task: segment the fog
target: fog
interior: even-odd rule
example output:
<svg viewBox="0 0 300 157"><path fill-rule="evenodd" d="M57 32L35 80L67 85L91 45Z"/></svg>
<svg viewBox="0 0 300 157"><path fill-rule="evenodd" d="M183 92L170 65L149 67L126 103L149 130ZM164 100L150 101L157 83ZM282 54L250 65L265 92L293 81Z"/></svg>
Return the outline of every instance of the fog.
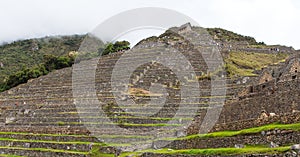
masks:
<svg viewBox="0 0 300 157"><path fill-rule="evenodd" d="M300 32L298 29L300 26L300 5L298 0L199 0L191 0L187 1L179 0L128 0L124 1L118 0L103 1L95 0L50 0L0 0L0 17L1 21L0 28L0 43L5 42L10 42L15 40L57 35L85 34L93 30L99 24L112 16L124 11L141 7L158 7L172 9L182 13L190 17L199 23L203 27L219 27L233 31L241 34L255 37L259 41L263 41L268 44L280 44L295 47L293 48L300 49ZM147 31L141 35L137 36L135 32L131 35L123 36L122 39L127 39L134 43L147 36L158 35L157 31Z"/></svg>

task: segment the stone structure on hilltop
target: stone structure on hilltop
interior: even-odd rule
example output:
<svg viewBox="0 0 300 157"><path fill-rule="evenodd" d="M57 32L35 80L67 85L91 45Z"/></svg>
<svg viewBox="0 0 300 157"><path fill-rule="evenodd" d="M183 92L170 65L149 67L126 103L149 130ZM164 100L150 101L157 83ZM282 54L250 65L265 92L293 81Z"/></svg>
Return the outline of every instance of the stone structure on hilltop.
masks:
<svg viewBox="0 0 300 157"><path fill-rule="evenodd" d="M184 33L188 32L192 30L192 27L190 23L187 23L183 25L178 28L178 33L181 34L179 33Z"/></svg>

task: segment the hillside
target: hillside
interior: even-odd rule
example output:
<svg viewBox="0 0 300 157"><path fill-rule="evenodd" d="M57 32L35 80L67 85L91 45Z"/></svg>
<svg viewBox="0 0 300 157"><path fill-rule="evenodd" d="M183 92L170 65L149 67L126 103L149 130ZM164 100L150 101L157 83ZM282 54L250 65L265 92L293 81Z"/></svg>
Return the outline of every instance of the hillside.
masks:
<svg viewBox="0 0 300 157"><path fill-rule="evenodd" d="M143 40L133 47L132 51L136 51L135 55L124 55L126 51L119 51L105 55L98 59L84 60L69 67L53 71L46 75L39 77L0 93L0 153L4 156L60 156L81 157L85 156L100 157L111 157L115 156L128 157L138 156L147 157L163 157L221 156L290 156L297 155L297 149L292 150L291 146L300 142L300 102L299 98L300 60L298 52L291 48L278 45L269 46L255 41L255 39L218 28L207 30L216 39L213 43L220 51L226 64L224 66L227 77L224 77L225 83L218 79L224 74L216 70L208 73L207 66L204 61L205 57L198 53L203 46L192 44L181 36L191 37L198 28L185 25L178 27L174 27L175 33L168 31L157 37L151 37ZM181 77L162 64L153 61L141 64L129 74L126 66L130 67L144 59L151 59L162 53L158 51L151 51L151 47L160 46L164 48L165 52L172 52L173 48L178 49L190 62L196 75ZM209 110L217 108L220 104L224 104L216 123L206 133L199 133L202 124ZM121 72L113 76L115 65L121 62L125 64L119 67ZM166 55L175 63L180 63L182 58ZM112 76L119 78L114 87ZM92 67L96 67L95 74L89 73ZM118 105L120 102L128 103L127 106ZM128 86L128 91L123 91L124 85ZM90 78L95 78L94 82L89 82ZM189 68L185 68L184 72L189 72ZM129 76L129 82L123 82ZM196 42L202 39L194 38ZM194 86L197 82L200 86Z"/></svg>
<svg viewBox="0 0 300 157"><path fill-rule="evenodd" d="M52 71L72 66L75 62L75 58L81 58L76 60L78 63L81 60L87 60L101 55L105 55L116 52L126 50L130 48L130 43L126 41L117 41L114 43L109 43L103 44L103 42L94 37L90 35L73 35L75 36L52 37L48 37L37 39L33 39L21 41L17 41L11 44L3 45L0 49L0 53L2 57L0 61L0 71L2 71L0 78L0 92L7 90L20 84L25 83L29 80L35 78L45 75ZM101 45L97 47L90 47L81 43L84 41L93 41L93 44ZM81 52L79 55L78 51L80 47Z"/></svg>
<svg viewBox="0 0 300 157"><path fill-rule="evenodd" d="M19 71L23 69L30 68L36 65L40 64L44 62L44 55L49 54L57 56L61 56L66 55L71 51L77 51L81 43L85 37L84 35L75 35L71 36L66 36L48 37L36 39L32 39L16 41L12 43L0 46L0 62L1 66L0 71L0 82L2 82L6 77Z"/></svg>

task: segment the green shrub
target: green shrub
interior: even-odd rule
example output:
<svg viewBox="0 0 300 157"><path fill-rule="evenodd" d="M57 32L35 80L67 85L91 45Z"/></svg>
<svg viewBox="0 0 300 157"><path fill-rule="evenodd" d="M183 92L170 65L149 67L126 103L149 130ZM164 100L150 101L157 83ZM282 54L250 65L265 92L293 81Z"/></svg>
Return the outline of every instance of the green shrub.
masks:
<svg viewBox="0 0 300 157"><path fill-rule="evenodd" d="M100 49L100 54L101 52L102 51L102 56L105 55L116 52L124 50L126 50L130 49L130 43L127 41L119 41L115 42L113 45L113 43L109 43L106 45L104 50L101 50Z"/></svg>

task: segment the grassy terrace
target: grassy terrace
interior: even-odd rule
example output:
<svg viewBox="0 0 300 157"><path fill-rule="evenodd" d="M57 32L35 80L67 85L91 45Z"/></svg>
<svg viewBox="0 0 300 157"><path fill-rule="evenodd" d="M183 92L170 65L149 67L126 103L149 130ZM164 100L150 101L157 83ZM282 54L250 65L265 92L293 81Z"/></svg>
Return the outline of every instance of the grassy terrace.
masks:
<svg viewBox="0 0 300 157"><path fill-rule="evenodd" d="M37 134L21 132L0 132L0 135L17 135L32 136L36 136L53 137L72 137L85 138L89 138L92 136L84 135L79 135L61 134ZM151 136L147 136L129 135L101 135L102 138L143 138L147 139L152 138ZM37 140L37 142L51 143L68 144L89 144L92 142L88 142L80 141L81 142L73 141L60 142L54 141L49 141L47 140L43 141ZM19 139L4 138L0 138L0 142L2 140L17 140ZM27 141L22 141L25 142ZM103 143L98 143L101 144Z"/></svg>
<svg viewBox="0 0 300 157"><path fill-rule="evenodd" d="M23 150L34 151L49 152L62 153L77 154L87 155L90 153L88 152L76 151L62 150L58 149L42 148L31 148L15 147L6 147L0 146L0 149L4 149L19 150Z"/></svg>
<svg viewBox="0 0 300 157"><path fill-rule="evenodd" d="M285 146L274 148L268 148L267 146L257 145L255 146L247 146L241 149L233 148L218 148L196 149L188 149L178 150L166 149L152 150L152 149L135 152L125 152L121 154L121 157L124 157L128 155L132 155L139 156L143 153L148 152L162 154L166 154L173 155L177 154L196 155L226 155L249 154L272 154L283 153L289 150L290 148L289 146ZM2 146L0 149L23 150L30 151L53 152L62 152L72 154L78 154L95 156L108 157L113 157L113 154L104 154L99 151L99 146L128 146L130 145L114 144L106 144L98 142L76 141L65 141L31 140L24 139L4 138L0 138L0 141L23 142L29 142L33 143L35 142L57 144L89 144L94 143L96 146L89 152L84 151L68 150L63 150L47 148L34 148L12 147L8 147ZM259 127L250 128L237 131L226 131L216 132L204 134L191 135L186 137L178 138L170 138L164 140L185 140L199 138L231 137L233 136L251 134L259 133L262 131L266 131L275 129L300 131L300 123L288 124L279 124L275 123ZM20 132L0 132L0 134L13 135L18 135L41 136L63 136L86 137L91 137L86 135L75 135L53 134L36 134ZM108 138L118 138L121 136L115 135L107 135ZM131 135L127 138L140 138L137 136ZM144 136L139 137L141 138L145 138Z"/></svg>
<svg viewBox="0 0 300 157"><path fill-rule="evenodd" d="M300 123L296 123L292 124L271 124L263 126L251 128L241 130L237 131L226 131L216 132L204 134L200 134L192 135L180 138L173 139L169 138L164 140L184 140L198 138L205 138L224 137L230 137L240 135L252 134L259 133L262 131L267 131L277 129L283 130L287 130L300 131Z"/></svg>
<svg viewBox="0 0 300 157"><path fill-rule="evenodd" d="M286 152L290 150L290 146L285 146L274 148L270 148L267 146L259 145L253 146L249 145L244 148L239 149L237 148L219 148L197 149L186 149L180 150L166 149L152 150L154 149L145 150L137 152L126 152L120 155L123 157L130 155L139 156L143 153L147 152L161 154L165 154L174 155L178 154L195 155L230 155L253 154L273 154L282 153ZM293 124L271 124L263 126L240 130L241 131L224 131L198 135L193 135L181 138L175 138L172 139L170 138L166 140L182 140L198 138L205 138L224 137L228 137L240 135L252 134L259 133L262 131L266 131L275 129L288 130L300 131L300 123L297 123ZM113 157L113 155L111 154L100 154L106 157Z"/></svg>
<svg viewBox="0 0 300 157"><path fill-rule="evenodd" d="M82 124L93 125L120 125L124 126L139 127L155 127L172 126L181 126L181 124L175 124L159 123L150 123L146 124L126 123L119 122L121 123L107 123L91 122L62 122L58 121L60 122L54 122L51 124L66 125L78 125ZM39 123L30 123L33 124L41 124Z"/></svg>
<svg viewBox="0 0 300 157"><path fill-rule="evenodd" d="M252 134L259 133L262 131L267 131L277 129L283 130L287 130L300 131L300 123L296 123L292 124L271 124L259 127L250 128L237 131L226 131L216 132L204 134L200 134L192 135L180 138L169 138L164 140L183 140L197 138L205 138L224 137L228 137L240 135ZM43 136L56 137L60 136L71 137L85 137L87 138L92 136L84 135L79 135L59 134L37 134L21 132L0 132L0 135L16 135L37 136ZM130 135L126 136L110 135L105 136L108 138L120 138L118 137L127 138L152 138L149 136L136 136ZM91 142L80 142L72 141L70 142L66 142L65 143L66 144L88 144ZM64 142L50 141L39 141L37 142L59 143L63 143ZM14 139L0 138L0 142L2 140L20 140L18 139ZM28 142L26 140L22 142Z"/></svg>
<svg viewBox="0 0 300 157"><path fill-rule="evenodd" d="M0 157L24 157L22 156L15 155L9 154L0 154Z"/></svg>
<svg viewBox="0 0 300 157"><path fill-rule="evenodd" d="M173 118L157 117L149 117L143 116L145 117L141 116L137 117L133 116L117 116L117 118L122 119L140 119L155 120L166 120L164 121L171 120L193 120L193 118ZM87 119L95 119L99 118L99 119L103 118L107 118L108 117L94 116L96 117L90 116L85 116L80 118ZM51 119L60 119L63 117L51 117ZM125 113L129 113L127 112L122 112ZM71 118L73 117L69 117L67 118ZM75 117L73 118L77 118L79 117ZM121 112L116 112L119 113Z"/></svg>
<svg viewBox="0 0 300 157"><path fill-rule="evenodd" d="M257 75L252 72L255 70L260 70L264 67L271 65L277 64L281 62L284 62L288 55L286 54L281 53L277 54L270 54L247 52L230 52L229 56L225 59L226 65L226 69L229 74L230 77L239 76L255 76Z"/></svg>
<svg viewBox="0 0 300 157"><path fill-rule="evenodd" d="M166 154L173 155L177 154L196 155L228 155L255 154L272 154L283 153L289 150L290 148L289 146L273 148L269 148L260 146L247 146L249 147L241 148L242 149L234 148L223 148L203 149L193 149L173 150L169 149L151 150L145 150L140 152L130 153L124 153L120 156L123 157L125 157L129 155L141 156L139 155L143 154L141 153L148 152L160 154ZM106 154L107 157L114 157L109 155L111 154Z"/></svg>
<svg viewBox="0 0 300 157"><path fill-rule="evenodd" d="M85 145L93 143L101 145L105 145L102 143L89 142L81 141L57 141L41 140L30 140L22 139L6 138L0 138L0 141L4 141L17 142L21 142L36 143L42 143L57 144L68 144Z"/></svg>

